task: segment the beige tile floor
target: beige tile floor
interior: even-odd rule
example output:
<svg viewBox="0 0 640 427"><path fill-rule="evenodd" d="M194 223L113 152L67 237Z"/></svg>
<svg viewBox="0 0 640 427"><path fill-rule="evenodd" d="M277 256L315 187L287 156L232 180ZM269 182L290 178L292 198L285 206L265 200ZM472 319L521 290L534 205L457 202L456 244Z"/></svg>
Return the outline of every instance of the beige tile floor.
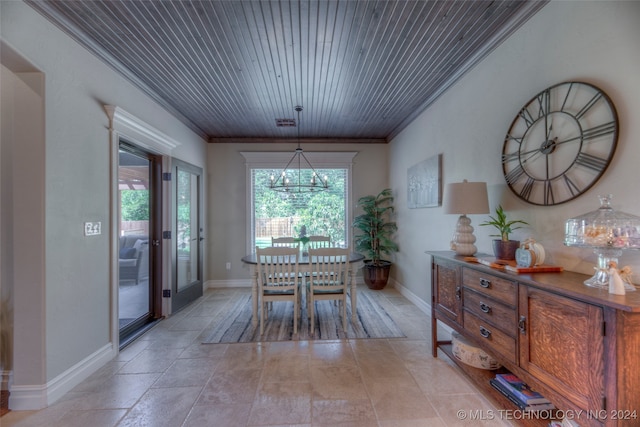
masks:
<svg viewBox="0 0 640 427"><path fill-rule="evenodd" d="M117 357L50 407L39 411L13 411L0 419L1 426L103 427L120 426L151 427L298 426L405 427L428 426L510 426L510 421L500 419L499 412L457 369L445 356L432 358L430 343L430 318L392 288L383 289L385 306L408 338L334 341L305 341L235 344L200 344L198 336L212 321L216 313L235 292L248 292L248 289L208 289L204 296L179 313L163 321L121 352Z"/></svg>

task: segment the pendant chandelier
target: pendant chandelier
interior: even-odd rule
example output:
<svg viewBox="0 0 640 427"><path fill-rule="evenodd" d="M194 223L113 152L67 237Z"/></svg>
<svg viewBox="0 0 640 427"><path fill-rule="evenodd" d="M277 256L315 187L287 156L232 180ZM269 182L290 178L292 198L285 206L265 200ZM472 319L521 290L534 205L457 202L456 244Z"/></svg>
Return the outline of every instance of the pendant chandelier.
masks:
<svg viewBox="0 0 640 427"><path fill-rule="evenodd" d="M277 177L273 175L270 178L270 188L275 191L288 193L292 194L320 192L328 189L328 179L326 175L321 178L318 174L305 155L300 145L300 114L303 110L303 106L295 106L298 117L296 125L298 134L297 135L298 145L292 157ZM303 175L308 176L308 172L302 172L305 170L311 171L311 177L304 180Z"/></svg>

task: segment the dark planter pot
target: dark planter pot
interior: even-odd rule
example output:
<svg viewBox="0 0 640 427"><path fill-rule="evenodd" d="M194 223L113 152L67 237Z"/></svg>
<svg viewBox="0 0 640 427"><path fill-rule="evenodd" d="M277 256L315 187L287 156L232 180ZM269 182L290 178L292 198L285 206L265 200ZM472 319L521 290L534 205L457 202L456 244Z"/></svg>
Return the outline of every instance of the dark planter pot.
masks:
<svg viewBox="0 0 640 427"><path fill-rule="evenodd" d="M9 412L9 405L10 389L12 381L12 371L3 371L0 367L0 416L2 416Z"/></svg>
<svg viewBox="0 0 640 427"><path fill-rule="evenodd" d="M363 270L363 278L369 289L376 290L381 290L387 285L391 264L389 261L381 261L381 265L373 265L370 260L365 260Z"/></svg>
<svg viewBox="0 0 640 427"><path fill-rule="evenodd" d="M493 246L494 254L497 259L504 260L515 260L515 254L516 250L520 247L520 242L515 240L504 241L497 239L493 241Z"/></svg>
<svg viewBox="0 0 640 427"><path fill-rule="evenodd" d="M10 395L10 392L7 390L0 390L0 416L4 415L9 412L8 404Z"/></svg>

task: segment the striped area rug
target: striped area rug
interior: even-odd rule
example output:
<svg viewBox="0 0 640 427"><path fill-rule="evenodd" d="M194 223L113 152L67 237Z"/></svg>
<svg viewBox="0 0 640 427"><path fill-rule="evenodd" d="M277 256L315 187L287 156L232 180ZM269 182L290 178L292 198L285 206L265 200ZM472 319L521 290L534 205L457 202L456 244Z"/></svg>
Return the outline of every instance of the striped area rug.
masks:
<svg viewBox="0 0 640 427"><path fill-rule="evenodd" d="M293 302L274 302L265 325L264 335L260 336L259 322L255 328L251 325L252 311L250 293L240 293L238 298L229 301L212 323L212 327L201 335L204 344L223 343L258 342L300 340L329 340L363 338L399 338L406 337L387 312L377 300L378 298L374 291L359 287L357 297L357 313L355 322L351 318L351 307L349 299L347 303L347 330L343 331L339 307L332 301L316 301L315 323L314 328L315 334L310 334L309 321L304 294L302 312L298 322L298 335L293 335Z"/></svg>

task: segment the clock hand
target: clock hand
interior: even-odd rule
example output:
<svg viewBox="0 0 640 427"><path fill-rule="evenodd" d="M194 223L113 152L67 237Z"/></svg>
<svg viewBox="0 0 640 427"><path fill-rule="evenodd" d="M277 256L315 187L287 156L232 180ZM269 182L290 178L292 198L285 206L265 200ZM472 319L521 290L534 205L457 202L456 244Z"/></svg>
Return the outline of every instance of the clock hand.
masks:
<svg viewBox="0 0 640 427"><path fill-rule="evenodd" d="M549 155L545 156L545 165L546 175L546 179L549 180Z"/></svg>
<svg viewBox="0 0 640 427"><path fill-rule="evenodd" d="M557 145L564 144L564 143L576 141L582 139L583 137L582 135L578 135L578 136L571 138L568 139L563 141L558 141L554 144Z"/></svg>
<svg viewBox="0 0 640 427"><path fill-rule="evenodd" d="M528 162L535 159L537 157L543 152L539 149L526 153L530 155L525 159L521 161L521 165L522 163L523 165Z"/></svg>
<svg viewBox="0 0 640 427"><path fill-rule="evenodd" d="M543 147L539 148L538 148L524 152L520 153L520 157L526 156L528 155L537 153L542 151L543 149Z"/></svg>
<svg viewBox="0 0 640 427"><path fill-rule="evenodd" d="M547 112L544 117L545 121L544 122L546 134L546 139L548 142L552 128L552 123L549 124L548 121L549 117L549 113ZM548 100L548 93L547 95L547 102Z"/></svg>
<svg viewBox="0 0 640 427"><path fill-rule="evenodd" d="M562 144L570 142L573 142L582 138L581 136L577 136L563 141L558 141L556 136L556 138L552 141L552 144L546 144L539 148L538 148L528 151L521 153L520 154L521 157L530 154L539 152L543 153L545 149L548 149L552 146L556 147Z"/></svg>
<svg viewBox="0 0 640 427"><path fill-rule="evenodd" d="M530 155L534 155L537 153L541 153L545 148L545 146L542 146L542 147L519 153L519 157L523 158L522 157ZM571 142L581 138L581 136L579 136L563 141L557 141L557 137L553 144L556 146L567 142ZM531 156L527 159L523 160L522 164L531 158Z"/></svg>
<svg viewBox="0 0 640 427"><path fill-rule="evenodd" d="M542 148L538 148L524 152L518 154L518 158L521 159L526 156L529 156L521 161L522 165L523 164L530 160L536 155L541 153L544 147L540 147ZM503 163L516 159L515 155L515 151L512 155L507 155L506 158L503 154Z"/></svg>

